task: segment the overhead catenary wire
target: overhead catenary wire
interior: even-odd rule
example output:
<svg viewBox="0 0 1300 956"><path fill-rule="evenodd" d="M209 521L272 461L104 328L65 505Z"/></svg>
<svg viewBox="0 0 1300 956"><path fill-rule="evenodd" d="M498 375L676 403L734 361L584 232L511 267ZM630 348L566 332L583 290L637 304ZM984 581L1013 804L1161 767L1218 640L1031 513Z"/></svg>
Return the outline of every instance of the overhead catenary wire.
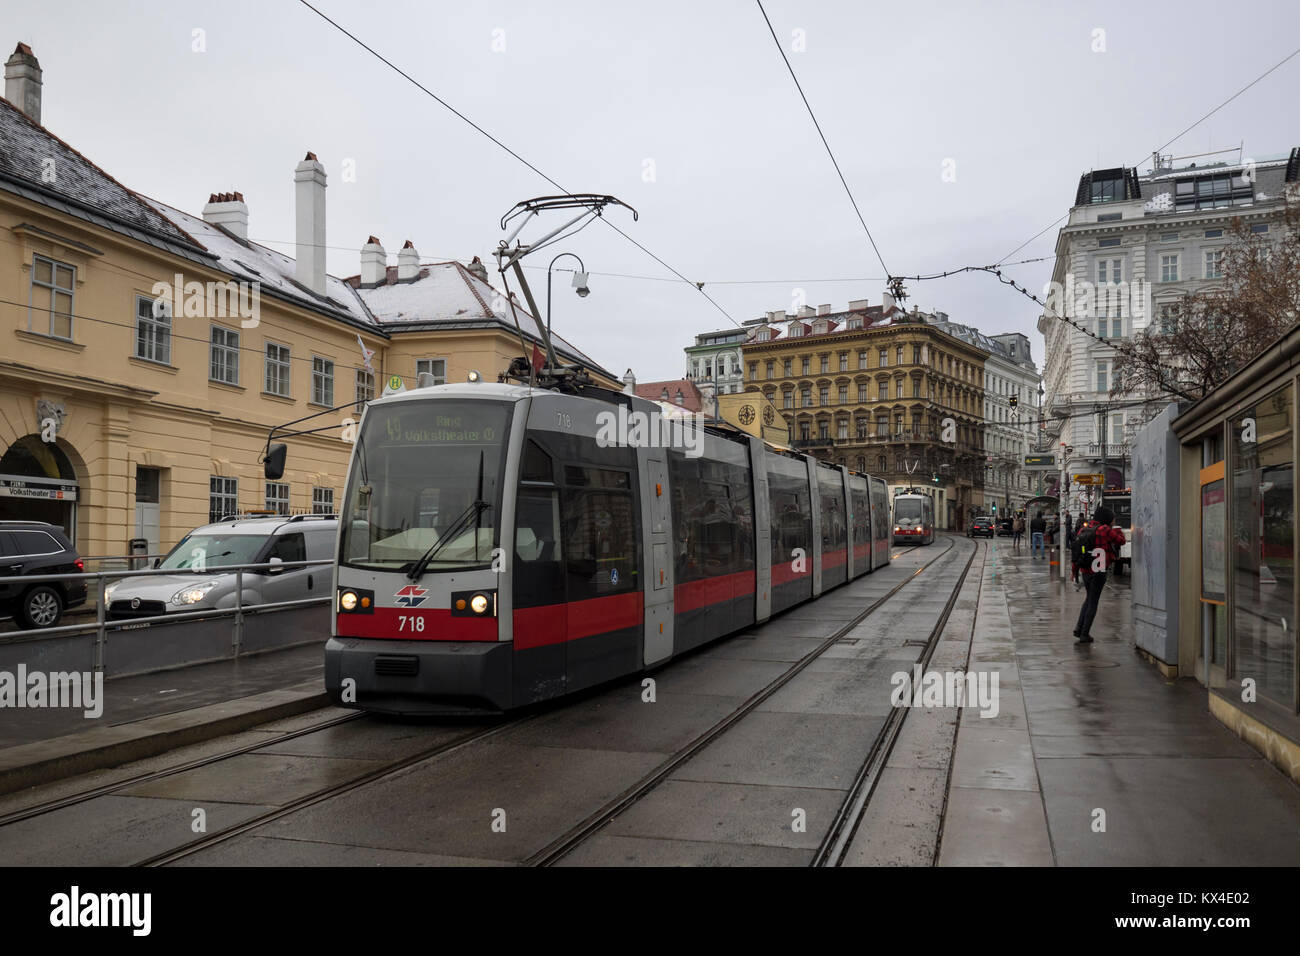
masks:
<svg viewBox="0 0 1300 956"><path fill-rule="evenodd" d="M765 21L780 54L822 142L875 254L882 268L888 276L889 271L842 170L790 62L761 1L756 0L757 6Z"/></svg>
<svg viewBox="0 0 1300 956"><path fill-rule="evenodd" d="M567 195L573 195L569 190L452 105L344 27L324 13L307 0L298 1L341 33L406 80L554 187ZM731 322L740 328L740 323L710 295L704 291L701 284L691 280L641 243L597 212L597 217L617 233L674 275L681 281L691 286Z"/></svg>

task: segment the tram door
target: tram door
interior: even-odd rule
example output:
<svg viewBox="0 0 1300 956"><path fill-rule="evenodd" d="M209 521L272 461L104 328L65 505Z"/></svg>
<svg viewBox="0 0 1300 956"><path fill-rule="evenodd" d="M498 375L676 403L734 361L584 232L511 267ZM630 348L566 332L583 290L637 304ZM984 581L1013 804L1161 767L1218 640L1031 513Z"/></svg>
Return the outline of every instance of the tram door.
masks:
<svg viewBox="0 0 1300 956"><path fill-rule="evenodd" d="M643 586L644 600L644 637L643 664L648 665L668 658L673 651L674 591L674 574L673 527L670 503L672 499L665 449L638 448L639 472L642 476L642 524L645 529L643 545L647 552L642 566L650 571Z"/></svg>

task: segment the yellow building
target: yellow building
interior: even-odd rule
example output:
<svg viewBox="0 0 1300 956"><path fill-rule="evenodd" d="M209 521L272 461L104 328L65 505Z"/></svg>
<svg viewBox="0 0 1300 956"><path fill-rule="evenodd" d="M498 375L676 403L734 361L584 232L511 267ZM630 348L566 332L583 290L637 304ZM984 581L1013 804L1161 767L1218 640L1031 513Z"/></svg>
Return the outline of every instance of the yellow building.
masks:
<svg viewBox="0 0 1300 956"><path fill-rule="evenodd" d="M150 553L166 550L189 530L221 514L252 509L331 512L341 499L353 408L339 409L307 425L331 426L319 434L295 438L282 482L265 482L259 461L270 427L375 395L376 383L396 373L412 386L421 371L439 381L463 381L471 369L490 382L533 346L532 319L521 308L523 343L506 304L479 263L422 263L409 242L391 268L377 240L362 246L360 275L344 280L325 274L325 171L310 152L294 171L298 247L293 258L248 241L248 207L240 193L213 194L200 218L148 199L126 188L39 124L40 72L31 51L21 45L7 64L5 97L0 104L0 267L0 512L0 517L46 520L64 526L83 555L124 555L132 538L146 539ZM563 340L555 342L561 360L586 366L600 384L618 388L612 376ZM365 369L362 348L373 353Z"/></svg>
<svg viewBox="0 0 1300 956"><path fill-rule="evenodd" d="M740 393L720 394L717 400L719 418L747 433L763 438L767 442L783 446L790 446L792 441L792 427L771 397L756 391L745 391Z"/></svg>
<svg viewBox="0 0 1300 956"><path fill-rule="evenodd" d="M933 489L939 526L957 530L965 529L973 509L983 506L984 449L983 444L984 363L987 353L928 324L890 303L870 308L860 299L838 313L827 306L803 309L798 316L773 313L754 327L743 349L746 393L759 392L779 408L791 427L795 447L824 459L884 478L894 491L914 485Z"/></svg>

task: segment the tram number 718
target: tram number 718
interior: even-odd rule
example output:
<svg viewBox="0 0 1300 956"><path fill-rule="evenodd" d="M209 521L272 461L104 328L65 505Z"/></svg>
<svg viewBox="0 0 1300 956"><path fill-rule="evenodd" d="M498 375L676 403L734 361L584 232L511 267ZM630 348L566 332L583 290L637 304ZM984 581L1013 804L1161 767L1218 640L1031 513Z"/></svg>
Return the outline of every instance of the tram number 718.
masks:
<svg viewBox="0 0 1300 956"><path fill-rule="evenodd" d="M423 632L425 629L425 618L421 615L398 615L399 631Z"/></svg>

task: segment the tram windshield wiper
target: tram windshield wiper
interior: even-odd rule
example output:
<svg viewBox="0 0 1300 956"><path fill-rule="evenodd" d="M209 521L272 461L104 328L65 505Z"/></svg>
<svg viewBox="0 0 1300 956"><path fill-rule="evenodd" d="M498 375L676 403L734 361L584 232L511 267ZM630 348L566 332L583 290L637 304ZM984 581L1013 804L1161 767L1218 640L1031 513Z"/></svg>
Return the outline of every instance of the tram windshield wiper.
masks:
<svg viewBox="0 0 1300 956"><path fill-rule="evenodd" d="M478 540L481 514L492 505L483 499L483 478L484 456L480 451L477 494L476 498L452 523L433 545L413 565L407 575L410 580L416 581L426 572L430 563L442 548L462 531L472 517L475 523L475 560L478 559L479 544Z"/></svg>

